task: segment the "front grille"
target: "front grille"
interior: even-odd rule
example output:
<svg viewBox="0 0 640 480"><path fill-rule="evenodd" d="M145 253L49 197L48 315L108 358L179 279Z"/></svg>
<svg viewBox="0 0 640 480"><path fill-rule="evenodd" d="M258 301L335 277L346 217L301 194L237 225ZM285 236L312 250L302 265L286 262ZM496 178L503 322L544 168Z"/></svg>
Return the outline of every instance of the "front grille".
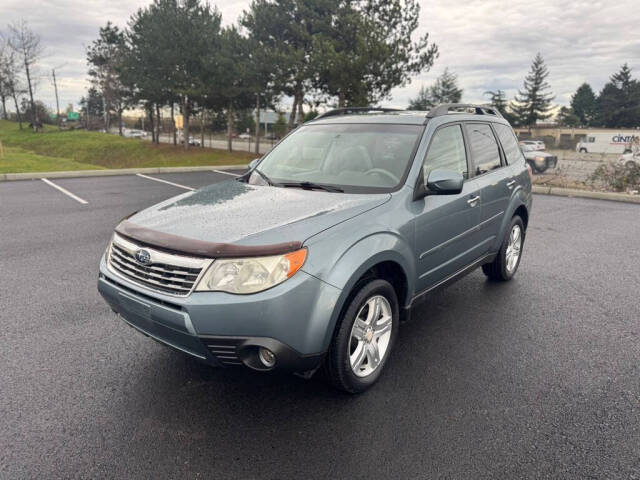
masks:
<svg viewBox="0 0 640 480"><path fill-rule="evenodd" d="M237 347L241 340L229 339L229 340L218 338L212 339L202 338L202 340L210 351L221 364L227 366L238 365L242 365L243 363L238 356Z"/></svg>
<svg viewBox="0 0 640 480"><path fill-rule="evenodd" d="M185 296L191 292L196 282L206 266L210 264L211 260L177 255L159 251L138 245L116 234L111 245L109 256L109 266L117 273L135 282L153 290L174 295ZM150 262L143 264L136 260L135 251L143 249L150 254Z"/></svg>

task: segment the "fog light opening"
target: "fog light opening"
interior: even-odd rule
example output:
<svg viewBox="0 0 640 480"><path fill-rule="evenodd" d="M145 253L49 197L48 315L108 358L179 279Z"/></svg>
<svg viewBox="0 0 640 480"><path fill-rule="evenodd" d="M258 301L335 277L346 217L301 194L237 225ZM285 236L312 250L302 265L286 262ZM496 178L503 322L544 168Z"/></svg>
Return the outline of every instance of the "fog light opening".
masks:
<svg viewBox="0 0 640 480"><path fill-rule="evenodd" d="M258 351L258 355L259 359L264 366L268 368L272 368L275 366L276 360L275 354L270 350L264 347L260 347Z"/></svg>

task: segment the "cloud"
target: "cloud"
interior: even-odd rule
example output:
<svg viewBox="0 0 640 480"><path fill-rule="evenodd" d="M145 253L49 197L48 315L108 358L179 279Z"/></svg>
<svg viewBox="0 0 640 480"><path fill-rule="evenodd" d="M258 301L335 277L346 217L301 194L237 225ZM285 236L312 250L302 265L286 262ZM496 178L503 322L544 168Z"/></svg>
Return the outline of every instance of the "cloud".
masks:
<svg viewBox="0 0 640 480"><path fill-rule="evenodd" d="M581 83L588 82L599 91L611 75L626 61L640 75L640 11L636 0L620 0L612 2L509 0L475 0L447 2L421 1L420 34L429 32L430 38L440 47L440 55L432 70L413 79L411 85L393 90L393 99L386 103L391 106L405 107L410 98L416 95L422 84L430 84L447 66L458 75L460 84L464 89L463 100L471 102L486 101L485 90L503 89L511 99L521 86L535 53L540 52L545 59L550 73L548 79L557 103L567 104L572 94Z"/></svg>
<svg viewBox="0 0 640 480"><path fill-rule="evenodd" d="M611 75L626 61L634 69L636 77L640 77L640 11L636 0L559 2L555 0L501 0L433 1L421 0L421 20L418 34L429 32L430 38L440 47L440 56L431 70L415 77L409 85L392 90L392 99L382 104L404 108L423 84L430 84L447 67L456 73L464 90L463 100L471 102L486 102L485 90L504 89L510 98L518 91L535 55L539 51L544 57L550 72L548 80L559 104L568 104L571 95L582 82L588 82L599 91ZM24 18L41 37L46 50L36 73L38 81L37 96L50 106L55 107L55 99L50 70L56 66L61 107L78 101L87 87L85 49L97 35L98 29L109 20L123 28L135 10L149 4L148 0L2 0L0 31L6 24ZM233 23L250 4L250 0L225 0L216 2L226 24Z"/></svg>

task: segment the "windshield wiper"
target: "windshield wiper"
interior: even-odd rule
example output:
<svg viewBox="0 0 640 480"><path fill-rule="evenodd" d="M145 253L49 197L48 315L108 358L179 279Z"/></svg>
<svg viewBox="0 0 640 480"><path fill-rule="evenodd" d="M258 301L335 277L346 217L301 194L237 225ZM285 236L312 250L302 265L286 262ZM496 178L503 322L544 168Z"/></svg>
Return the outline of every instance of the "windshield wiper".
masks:
<svg viewBox="0 0 640 480"><path fill-rule="evenodd" d="M268 185L273 186L275 185L273 181L265 174L258 169L256 168L254 168L253 172L256 172L262 179L266 181Z"/></svg>
<svg viewBox="0 0 640 480"><path fill-rule="evenodd" d="M335 192L342 193L345 191L341 188L330 185L316 183L308 181L302 181L300 182L283 182L275 184L277 186L282 187L299 188L313 190L311 189L316 189L323 190L329 192Z"/></svg>

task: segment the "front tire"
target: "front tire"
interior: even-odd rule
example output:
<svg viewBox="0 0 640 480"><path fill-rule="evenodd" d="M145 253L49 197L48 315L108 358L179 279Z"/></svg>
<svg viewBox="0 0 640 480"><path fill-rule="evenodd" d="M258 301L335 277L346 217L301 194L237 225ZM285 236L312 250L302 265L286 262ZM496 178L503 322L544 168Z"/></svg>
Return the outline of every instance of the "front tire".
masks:
<svg viewBox="0 0 640 480"><path fill-rule="evenodd" d="M587 149L585 148L580 148L579 152L582 153L587 153Z"/></svg>
<svg viewBox="0 0 640 480"><path fill-rule="evenodd" d="M384 279L374 279L360 287L350 301L338 325L328 352L325 365L326 375L333 386L348 393L360 393L372 386L379 378L392 349L398 331L399 317L399 309L397 297L393 286Z"/></svg>
<svg viewBox="0 0 640 480"><path fill-rule="evenodd" d="M512 219L500 249L495 259L490 263L483 265L482 269L484 273L490 280L497 281L508 281L514 276L518 268L520 262L525 233L523 221L517 214Z"/></svg>

